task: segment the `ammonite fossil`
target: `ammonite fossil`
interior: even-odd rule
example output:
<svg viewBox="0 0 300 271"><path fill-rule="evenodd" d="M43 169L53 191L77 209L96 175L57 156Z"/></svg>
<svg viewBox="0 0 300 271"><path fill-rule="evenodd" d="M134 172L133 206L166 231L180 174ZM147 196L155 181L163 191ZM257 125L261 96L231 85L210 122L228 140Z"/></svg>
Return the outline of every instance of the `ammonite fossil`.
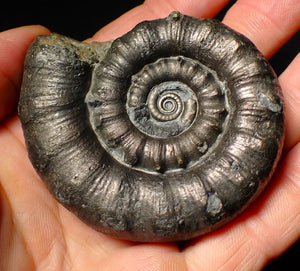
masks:
<svg viewBox="0 0 300 271"><path fill-rule="evenodd" d="M185 240L207 233L231 220L247 206L263 189L274 171L282 149L284 129L284 116L280 88L272 68L249 40L216 20L189 17L173 11L167 18L142 22L131 31L112 42L96 43L83 43L55 34L37 38L31 46L27 54L19 107L19 113L30 158L35 168L56 199L94 229L118 238L137 241L156 242Z"/></svg>

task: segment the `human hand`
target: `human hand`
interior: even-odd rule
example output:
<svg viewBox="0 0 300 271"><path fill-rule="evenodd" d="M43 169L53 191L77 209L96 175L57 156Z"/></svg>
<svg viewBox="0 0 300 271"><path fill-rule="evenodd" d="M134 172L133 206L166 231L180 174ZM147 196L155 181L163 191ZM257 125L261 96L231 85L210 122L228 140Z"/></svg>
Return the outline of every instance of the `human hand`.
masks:
<svg viewBox="0 0 300 271"><path fill-rule="evenodd" d="M1 217L0 232L0 270L117 270L216 270L220 269L229 270L256 270L262 268L268 260L278 256L300 236L300 206L300 147L298 143L300 138L300 124L298 120L300 116L300 80L299 76L300 66L300 54L296 58L279 78L284 94L287 127L284 154L277 171L263 195L240 216L228 225L216 231L180 246L176 244L140 244L114 239L92 230L54 200L33 169L28 159L19 119L16 115L9 115L10 111L16 108L25 54L27 48L36 35L50 33L45 29L37 26L14 29L0 34L0 117L2 121L0 129L0 213ZM276 52L300 27L300 4L298 0L283 1L273 0L240 0L226 15L224 23L244 34L253 41L267 58ZM148 0L142 5L127 13L117 20L95 34L91 40L103 41L116 38L129 30L139 21L167 16L172 10L178 10L184 14L200 17L213 17L228 1L221 0L203 0L175 1Z"/></svg>

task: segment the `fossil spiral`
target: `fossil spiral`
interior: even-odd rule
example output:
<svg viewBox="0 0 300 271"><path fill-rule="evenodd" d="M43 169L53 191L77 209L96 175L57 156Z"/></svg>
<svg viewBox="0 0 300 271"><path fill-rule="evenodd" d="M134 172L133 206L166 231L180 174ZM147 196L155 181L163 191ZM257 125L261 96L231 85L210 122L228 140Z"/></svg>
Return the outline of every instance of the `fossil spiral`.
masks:
<svg viewBox="0 0 300 271"><path fill-rule="evenodd" d="M142 22L129 32L116 40L102 43L82 43L57 34L38 37L31 46L27 54L19 105L19 113L30 158L33 165L56 199L94 229L118 238L139 241L170 241L187 240L214 230L232 219L254 200L265 186L273 173L280 156L283 143L284 117L281 93L276 76L268 63L249 40L216 20L192 18L173 11L167 18Z"/></svg>

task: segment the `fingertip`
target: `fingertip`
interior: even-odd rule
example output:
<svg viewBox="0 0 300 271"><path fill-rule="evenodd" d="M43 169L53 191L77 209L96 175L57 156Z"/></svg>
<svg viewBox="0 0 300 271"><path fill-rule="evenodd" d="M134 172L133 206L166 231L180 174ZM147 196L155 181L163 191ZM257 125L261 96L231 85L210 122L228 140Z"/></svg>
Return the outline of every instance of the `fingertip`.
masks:
<svg viewBox="0 0 300 271"><path fill-rule="evenodd" d="M39 35L46 35L50 34L50 30L45 27L41 25L24 25L26 26L22 26L6 30L0 33L1 39L1 40L5 39L11 40L11 41L26 37L30 38L34 38Z"/></svg>
<svg viewBox="0 0 300 271"><path fill-rule="evenodd" d="M20 27L20 30L25 32L29 37L36 38L36 36L43 35L48 35L52 32L49 29L42 25L30 25L26 26Z"/></svg>

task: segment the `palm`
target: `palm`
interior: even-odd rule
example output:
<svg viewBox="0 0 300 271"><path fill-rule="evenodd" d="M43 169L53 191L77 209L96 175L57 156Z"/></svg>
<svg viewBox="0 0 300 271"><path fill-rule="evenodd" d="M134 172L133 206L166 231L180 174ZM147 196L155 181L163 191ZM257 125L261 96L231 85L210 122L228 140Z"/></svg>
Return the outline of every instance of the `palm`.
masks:
<svg viewBox="0 0 300 271"><path fill-rule="evenodd" d="M180 250L178 244L141 244L118 240L108 237L89 228L54 200L33 169L28 159L19 119L14 115L2 121L0 129L0 197L1 201L0 264L1 270L66 270L70 269L79 270L203 270L222 268L228 270L244 268L248 270L259 269L270 259L279 255L300 235L299 221L300 207L299 201L300 147L298 143L300 136L300 126L297 121L300 115L299 81L300 59L299 55L279 78L285 95L287 127L284 157L269 187L262 197L236 220L217 231L186 244ZM290 0L288 5L284 5L279 1L257 1L257 5L251 0L240 0L227 15L224 22L248 36L268 58L294 33L299 29L300 4L298 0ZM0 70L0 106L0 118L4 118L16 104L18 98L11 95L19 86L23 61L26 49L37 34L46 34L48 30L38 27L24 28L1 33L0 55L10 56L13 61ZM97 33L92 39L97 40L106 40L122 34L142 19L152 19L158 16L165 16L173 9L196 16L209 17L218 12L228 1L222 0L210 1L210 8L203 8L208 1L187 1L188 5L179 6L181 1L169 1L149 0L143 5L130 12ZM280 23L283 15L287 18L279 31L275 31L276 22ZM247 20L241 22L242 12L247 12ZM271 22L268 18L270 13L276 14ZM15 46L15 50L8 50L11 46ZM267 35L272 32L272 38Z"/></svg>

